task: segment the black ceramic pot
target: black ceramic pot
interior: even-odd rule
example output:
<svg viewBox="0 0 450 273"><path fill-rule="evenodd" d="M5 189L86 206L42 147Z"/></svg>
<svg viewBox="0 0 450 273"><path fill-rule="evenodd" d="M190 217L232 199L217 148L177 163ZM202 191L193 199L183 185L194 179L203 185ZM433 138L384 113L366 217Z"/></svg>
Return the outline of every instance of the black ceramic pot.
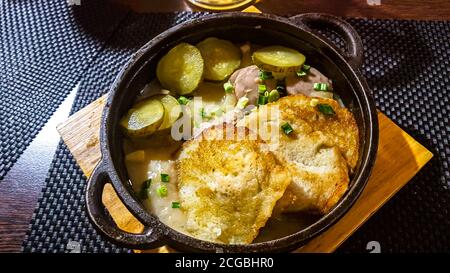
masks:
<svg viewBox="0 0 450 273"><path fill-rule="evenodd" d="M376 109L368 87L359 70L362 60L362 45L359 36L349 24L333 16L322 14L304 14L287 19L271 15L240 13L217 14L177 25L154 38L133 55L117 77L111 88L101 122L100 138L102 158L88 182L86 201L88 214L94 225L104 236L116 244L135 249L155 248L166 244L183 251L218 252L278 252L292 250L301 246L336 222L352 205L360 194L369 178L376 156L378 140L378 125ZM209 36L219 37L237 42L248 41L264 45L279 44L298 49L307 57L308 64L312 65L333 80L334 87L346 105L354 113L360 132L360 156L358 165L350 183L349 190L332 210L308 227L283 238L265 242L246 245L223 245L202 241L178 232L172 229L147 212L132 189L125 165L122 144L123 137L119 128L119 119L131 106L139 92L153 77L157 62L169 49L181 42L196 43ZM102 189L105 183L111 183L122 201L128 209L145 227L143 234L130 234L119 229L101 202ZM326 29L330 30L340 35L346 44L347 50L342 52L334 46L316 31Z"/></svg>

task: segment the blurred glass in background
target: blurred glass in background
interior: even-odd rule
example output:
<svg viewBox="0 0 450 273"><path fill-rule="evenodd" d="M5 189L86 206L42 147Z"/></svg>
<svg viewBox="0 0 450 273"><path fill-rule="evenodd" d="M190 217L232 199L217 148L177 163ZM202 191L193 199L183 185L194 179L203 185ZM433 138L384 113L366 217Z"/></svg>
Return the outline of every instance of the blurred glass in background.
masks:
<svg viewBox="0 0 450 273"><path fill-rule="evenodd" d="M204 9L215 10L225 10L234 9L248 4L254 1L255 0L185 0L188 2L196 6L200 7Z"/></svg>

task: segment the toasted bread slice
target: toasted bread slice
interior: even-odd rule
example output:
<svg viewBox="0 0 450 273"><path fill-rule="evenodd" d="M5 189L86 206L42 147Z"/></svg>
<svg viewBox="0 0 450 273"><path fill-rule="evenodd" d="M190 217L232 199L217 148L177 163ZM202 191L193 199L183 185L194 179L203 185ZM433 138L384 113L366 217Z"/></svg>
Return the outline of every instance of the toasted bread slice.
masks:
<svg viewBox="0 0 450 273"><path fill-rule="evenodd" d="M316 131L322 132L326 136L327 142L331 145L338 147L346 160L351 171L355 169L359 156L359 137L358 126L352 113L346 108L340 106L335 100L323 98L313 98L302 95L292 95L281 98L277 103L279 105L282 116L284 122L289 122L295 126L298 126L301 131L300 133L307 134ZM320 104L328 104L333 108L336 114L332 116L327 116L321 113L317 110L317 106L313 106L312 101L315 100Z"/></svg>
<svg viewBox="0 0 450 273"><path fill-rule="evenodd" d="M203 240L227 244L250 244L271 215L274 207L291 181L286 168L279 163L271 152L264 149L263 141L259 139L252 139L248 129L230 126L208 128L201 137L185 142L177 159L178 183L181 206L187 216L186 230L195 237Z"/></svg>
<svg viewBox="0 0 450 273"><path fill-rule="evenodd" d="M352 114L345 108L340 107L336 101L329 99L313 98L302 95L290 95L259 109L238 123L238 125L248 127L258 131L258 135L270 144L270 148L281 162L285 162L293 181L277 205L277 211L307 211L325 214L336 204L346 191L349 183L349 170L355 167L358 159L359 143L358 128ZM335 115L328 116L318 111L316 102L329 105L335 110ZM288 123L293 128L293 132L288 135L282 130L281 125ZM271 132L268 139L262 132ZM253 128L256 123L257 129Z"/></svg>
<svg viewBox="0 0 450 273"><path fill-rule="evenodd" d="M329 147L323 144L320 136L309 135L298 140L302 142L302 145L293 145L290 143L280 149L288 149L293 153L286 153L281 156L290 161L287 165L292 178L292 182L288 187L284 195L278 202L276 208L276 212L292 212L303 211L322 214L327 213L339 200L347 190L349 181L348 168L345 160L337 147Z"/></svg>

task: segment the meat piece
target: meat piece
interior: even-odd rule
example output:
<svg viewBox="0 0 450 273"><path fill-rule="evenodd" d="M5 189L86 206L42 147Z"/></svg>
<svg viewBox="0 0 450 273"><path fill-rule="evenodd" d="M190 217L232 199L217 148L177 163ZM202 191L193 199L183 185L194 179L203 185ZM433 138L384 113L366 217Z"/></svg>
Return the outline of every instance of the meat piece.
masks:
<svg viewBox="0 0 450 273"><path fill-rule="evenodd" d="M230 82L234 87L236 97L238 100L242 97L246 96L249 100L249 104L256 105L259 95L258 90L258 85L263 84L263 83L259 77L260 73L260 69L256 65L252 65L238 70L233 73L230 78ZM276 88L276 79L270 79L264 81L268 91Z"/></svg>
<svg viewBox="0 0 450 273"><path fill-rule="evenodd" d="M303 94L307 96L316 96L313 92L315 91L313 87L315 83L327 83L332 91L332 82L325 76L315 68L311 67L308 75L303 77L299 77L295 74L289 74L286 78L286 87L287 93L292 95L299 94Z"/></svg>

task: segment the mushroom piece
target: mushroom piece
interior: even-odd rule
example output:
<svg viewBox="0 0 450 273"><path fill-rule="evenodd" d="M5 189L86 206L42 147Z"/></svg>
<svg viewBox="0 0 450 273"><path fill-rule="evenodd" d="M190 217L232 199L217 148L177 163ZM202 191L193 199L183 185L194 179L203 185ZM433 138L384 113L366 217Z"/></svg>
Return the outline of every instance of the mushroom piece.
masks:
<svg viewBox="0 0 450 273"><path fill-rule="evenodd" d="M260 69L255 65L250 65L252 66L245 67L234 72L231 76L229 80L232 85L233 85L235 94L238 100L242 97L246 96L249 100L248 104L256 105L259 97L258 86L261 84L265 84L268 91L276 88L276 79L268 79L263 82L259 77L260 73Z"/></svg>
<svg viewBox="0 0 450 273"><path fill-rule="evenodd" d="M326 93L324 92L316 92L314 89L314 83L324 83L328 84L330 92L332 89L332 82L325 76L315 68L311 67L307 75L302 77L298 77L295 73L290 73L286 78L286 90L288 94L292 95L299 94L303 94L307 96L311 96L314 97L318 96L317 93Z"/></svg>

